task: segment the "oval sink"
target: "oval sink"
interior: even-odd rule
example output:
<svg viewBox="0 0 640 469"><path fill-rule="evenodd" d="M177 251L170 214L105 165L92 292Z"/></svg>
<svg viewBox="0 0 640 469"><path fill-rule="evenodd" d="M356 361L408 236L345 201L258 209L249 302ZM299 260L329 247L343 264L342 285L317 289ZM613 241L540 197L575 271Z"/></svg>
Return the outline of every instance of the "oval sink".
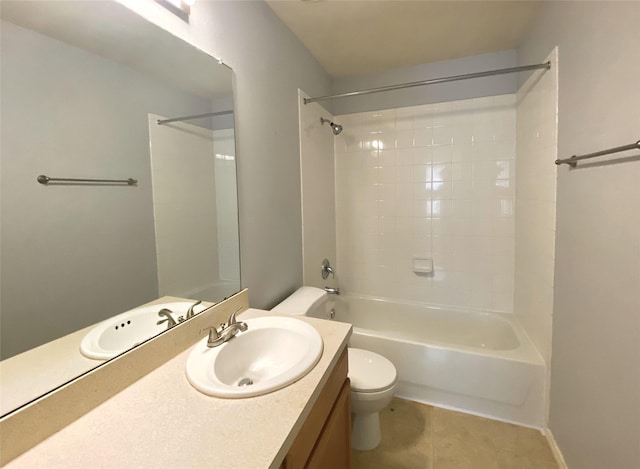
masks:
<svg viewBox="0 0 640 469"><path fill-rule="evenodd" d="M167 322L157 325L158 321L164 319L157 314L163 308L171 310L173 318L177 321L179 316L185 316L189 308L195 302L169 302L140 307L123 313L101 322L88 332L81 341L80 348L81 353L87 358L104 360L112 358L140 343L162 332L167 329ZM207 307L201 304L194 307L196 315Z"/></svg>
<svg viewBox="0 0 640 469"><path fill-rule="evenodd" d="M191 385L201 392L211 396L227 398L246 398L268 393L286 387L304 376L316 365L322 354L323 348L323 341L317 330L307 323L294 318L269 316L250 319L244 321L249 328L244 332L240 332L226 343L214 348L208 348L206 338L195 345L187 360L186 367L187 378Z"/></svg>

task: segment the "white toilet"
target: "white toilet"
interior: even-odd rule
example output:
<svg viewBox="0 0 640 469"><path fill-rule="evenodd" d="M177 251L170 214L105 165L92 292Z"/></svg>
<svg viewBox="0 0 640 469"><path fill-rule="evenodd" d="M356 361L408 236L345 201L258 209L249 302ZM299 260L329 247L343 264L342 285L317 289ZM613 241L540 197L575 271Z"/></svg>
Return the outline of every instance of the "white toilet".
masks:
<svg viewBox="0 0 640 469"><path fill-rule="evenodd" d="M349 370L348 374L351 384L352 436L352 447L357 450L370 450L376 448L381 440L379 416L379 411L386 407L393 397L397 376L395 367L387 358L370 351L349 347L348 352ZM274 307L271 311L291 314L299 314L323 319L327 318L326 306L328 295L324 290L313 287L303 286L283 301Z"/></svg>

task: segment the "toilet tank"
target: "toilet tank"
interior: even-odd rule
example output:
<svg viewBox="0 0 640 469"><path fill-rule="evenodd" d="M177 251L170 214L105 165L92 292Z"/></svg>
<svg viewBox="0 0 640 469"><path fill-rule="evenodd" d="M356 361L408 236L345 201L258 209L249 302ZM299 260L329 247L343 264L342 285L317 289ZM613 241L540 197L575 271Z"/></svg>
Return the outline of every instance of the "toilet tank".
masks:
<svg viewBox="0 0 640 469"><path fill-rule="evenodd" d="M323 289L307 286L302 286L291 295L271 309L271 311L281 313L296 314L317 317L324 317L325 305L328 299L328 294Z"/></svg>

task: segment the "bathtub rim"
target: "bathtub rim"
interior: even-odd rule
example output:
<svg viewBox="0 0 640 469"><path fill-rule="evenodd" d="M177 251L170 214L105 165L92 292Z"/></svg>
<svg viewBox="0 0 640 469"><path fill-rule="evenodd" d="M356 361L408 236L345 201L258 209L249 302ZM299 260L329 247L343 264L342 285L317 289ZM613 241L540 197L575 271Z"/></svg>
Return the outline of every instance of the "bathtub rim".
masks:
<svg viewBox="0 0 640 469"><path fill-rule="evenodd" d="M425 341L417 341L411 339L382 334L378 331L364 328L352 324L354 334L358 333L368 336L386 338L419 345L426 344L440 350L451 349L488 356L497 357L528 363L546 366L546 363L520 323L515 313L498 312L446 305L437 305L418 301L384 297L366 295L357 293L343 292L339 297L331 298L329 302L339 303L348 301L348 299L365 300L424 308L428 310L447 311L486 316L499 318L509 324L519 342L519 346L515 348L498 350L437 341L433 340Z"/></svg>

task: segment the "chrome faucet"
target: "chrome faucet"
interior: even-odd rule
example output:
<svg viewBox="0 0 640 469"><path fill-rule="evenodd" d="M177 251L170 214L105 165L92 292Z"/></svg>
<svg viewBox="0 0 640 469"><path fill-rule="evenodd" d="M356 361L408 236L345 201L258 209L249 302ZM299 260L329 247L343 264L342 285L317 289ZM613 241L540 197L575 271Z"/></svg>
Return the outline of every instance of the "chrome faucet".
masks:
<svg viewBox="0 0 640 469"><path fill-rule="evenodd" d="M191 305L188 310L186 314L186 319L188 319L194 316L195 316L194 307L200 304L203 301L199 300L198 301Z"/></svg>
<svg viewBox="0 0 640 469"><path fill-rule="evenodd" d="M207 346L210 348L216 347L226 342L235 336L239 332L245 332L248 328L246 323L237 321L235 316L237 312L243 308L241 307L232 313L226 324L222 324L219 331L215 326L208 327L200 330L200 334L206 330L209 330L209 336L207 342Z"/></svg>
<svg viewBox="0 0 640 469"><path fill-rule="evenodd" d="M167 329L171 328L177 324L173 317L172 316L172 311L166 308L163 308L157 313L159 317L163 317L166 319L162 319L158 321L157 322L157 326L166 322L167 324Z"/></svg>
<svg viewBox="0 0 640 469"><path fill-rule="evenodd" d="M340 289L338 288L334 288L327 286L325 286L324 289L328 294L331 294L340 295Z"/></svg>

